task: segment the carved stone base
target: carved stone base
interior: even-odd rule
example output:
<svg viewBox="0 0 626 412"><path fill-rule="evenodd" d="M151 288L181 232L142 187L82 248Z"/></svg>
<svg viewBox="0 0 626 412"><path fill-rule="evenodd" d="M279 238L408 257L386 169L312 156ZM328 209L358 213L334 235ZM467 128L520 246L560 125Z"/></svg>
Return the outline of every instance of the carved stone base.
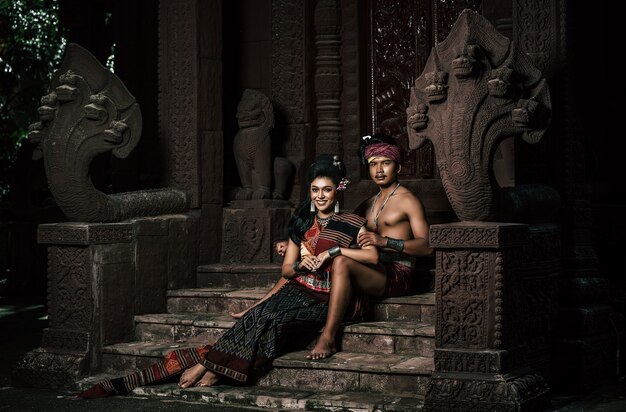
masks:
<svg viewBox="0 0 626 412"><path fill-rule="evenodd" d="M39 348L27 353L12 371L12 386L23 387L70 389L86 368L87 358L82 355L66 353L66 354L53 353L42 348Z"/></svg>
<svg viewBox="0 0 626 412"><path fill-rule="evenodd" d="M257 200L248 201L233 201L229 207L223 209L223 238L221 262L228 264L251 263L257 264L279 262L279 257L274 251L274 243L279 240L284 240L288 239L287 225L291 216L291 209L286 201Z"/></svg>
<svg viewBox="0 0 626 412"><path fill-rule="evenodd" d="M430 383L423 410L429 412L470 411L477 412L488 411L507 412L540 411L545 409L548 404L550 392L548 387L542 376L537 373L528 373L516 375L484 374L461 374L442 372L434 372Z"/></svg>
<svg viewBox="0 0 626 412"><path fill-rule="evenodd" d="M198 262L197 249L184 246L198 241L198 217L192 214L140 218L118 223L84 223L72 222L40 225L38 229L38 243L47 245L48 263L48 307L49 327L44 331L41 348L29 353L19 365L15 374L15 385L46 387L65 387L80 377L98 371L101 363L101 348L106 345L127 341L133 339L134 315L162 311L166 308L166 291L172 288L195 287L195 272Z"/></svg>

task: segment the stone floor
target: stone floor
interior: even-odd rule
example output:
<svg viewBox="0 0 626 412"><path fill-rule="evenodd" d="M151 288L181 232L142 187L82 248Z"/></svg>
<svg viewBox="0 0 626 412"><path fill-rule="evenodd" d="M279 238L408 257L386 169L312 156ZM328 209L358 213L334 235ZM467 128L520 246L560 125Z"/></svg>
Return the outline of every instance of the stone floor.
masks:
<svg viewBox="0 0 626 412"><path fill-rule="evenodd" d="M187 402L184 403L154 399L113 398L91 401L69 401L58 398L64 393L54 390L42 390L11 387L10 369L25 352L40 346L41 332L47 323L44 305L30 302L10 302L0 299L0 411L34 411L109 411L113 409L117 411L176 411L182 408L187 411L207 411L207 404ZM626 376L620 380L599 388L594 392L581 397L569 396L554 396L552 400L552 411L557 412L619 412L626 411ZM265 409L211 405L213 409L226 412L233 411L257 411Z"/></svg>

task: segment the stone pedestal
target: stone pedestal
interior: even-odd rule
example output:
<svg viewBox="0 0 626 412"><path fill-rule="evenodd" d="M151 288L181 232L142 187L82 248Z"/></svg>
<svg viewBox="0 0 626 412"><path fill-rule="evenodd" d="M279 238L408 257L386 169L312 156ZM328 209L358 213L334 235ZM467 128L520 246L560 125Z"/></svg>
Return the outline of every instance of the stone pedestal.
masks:
<svg viewBox="0 0 626 412"><path fill-rule="evenodd" d="M48 245L48 303L49 327L44 330L41 348L28 353L17 366L13 375L14 383L21 386L68 387L81 376L97 372L100 367L101 348L106 345L132 340L135 314L165 311L167 289L195 286L195 269L197 265L197 250L185 245L198 243L198 217L191 215L168 215L148 218L139 218L120 223L61 223L40 225L38 229L38 243Z"/></svg>
<svg viewBox="0 0 626 412"><path fill-rule="evenodd" d="M524 256L531 243L528 225L484 222L459 222L459 223L431 226L430 241L436 252L436 313L435 368L426 398L425 411L537 411L548 401L549 389L541 373L531 366L534 351L529 349L525 332L533 330L524 326L527 316L521 315L527 300L525 274L526 262Z"/></svg>
<svg viewBox="0 0 626 412"><path fill-rule="evenodd" d="M221 262L227 264L251 263L255 264L266 263L275 263L280 261L279 257L274 251L274 242L288 239L287 226L292 213L288 202L275 200L238 200L231 202L229 207L223 209L223 225Z"/></svg>

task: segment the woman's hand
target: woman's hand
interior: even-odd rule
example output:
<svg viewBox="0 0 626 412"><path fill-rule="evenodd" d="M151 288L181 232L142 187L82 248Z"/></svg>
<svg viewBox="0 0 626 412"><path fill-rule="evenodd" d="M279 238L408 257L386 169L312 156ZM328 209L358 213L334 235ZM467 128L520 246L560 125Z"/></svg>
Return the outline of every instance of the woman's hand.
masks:
<svg viewBox="0 0 626 412"><path fill-rule="evenodd" d="M387 244L387 239L375 233L368 231L362 231L358 234L357 241L361 248L372 245L378 247L385 247Z"/></svg>
<svg viewBox="0 0 626 412"><path fill-rule="evenodd" d="M319 267L318 262L319 261L318 257L317 257L313 255L306 255L302 257L299 267L304 268L311 272L314 272Z"/></svg>
<svg viewBox="0 0 626 412"><path fill-rule="evenodd" d="M322 266L329 260L331 259L328 251L322 251L316 258L318 263L317 264L316 270L320 268Z"/></svg>

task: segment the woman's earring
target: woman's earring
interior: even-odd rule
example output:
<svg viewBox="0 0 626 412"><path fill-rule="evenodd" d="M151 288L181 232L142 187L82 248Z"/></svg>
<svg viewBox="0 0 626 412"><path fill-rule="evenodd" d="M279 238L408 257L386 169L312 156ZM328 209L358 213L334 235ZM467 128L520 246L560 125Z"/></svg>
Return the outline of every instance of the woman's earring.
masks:
<svg viewBox="0 0 626 412"><path fill-rule="evenodd" d="M315 212L315 206L313 201L311 201L310 206L310 212Z"/></svg>
<svg viewBox="0 0 626 412"><path fill-rule="evenodd" d="M339 213L339 202L338 200L335 204L334 208L334 212L337 213Z"/></svg>

